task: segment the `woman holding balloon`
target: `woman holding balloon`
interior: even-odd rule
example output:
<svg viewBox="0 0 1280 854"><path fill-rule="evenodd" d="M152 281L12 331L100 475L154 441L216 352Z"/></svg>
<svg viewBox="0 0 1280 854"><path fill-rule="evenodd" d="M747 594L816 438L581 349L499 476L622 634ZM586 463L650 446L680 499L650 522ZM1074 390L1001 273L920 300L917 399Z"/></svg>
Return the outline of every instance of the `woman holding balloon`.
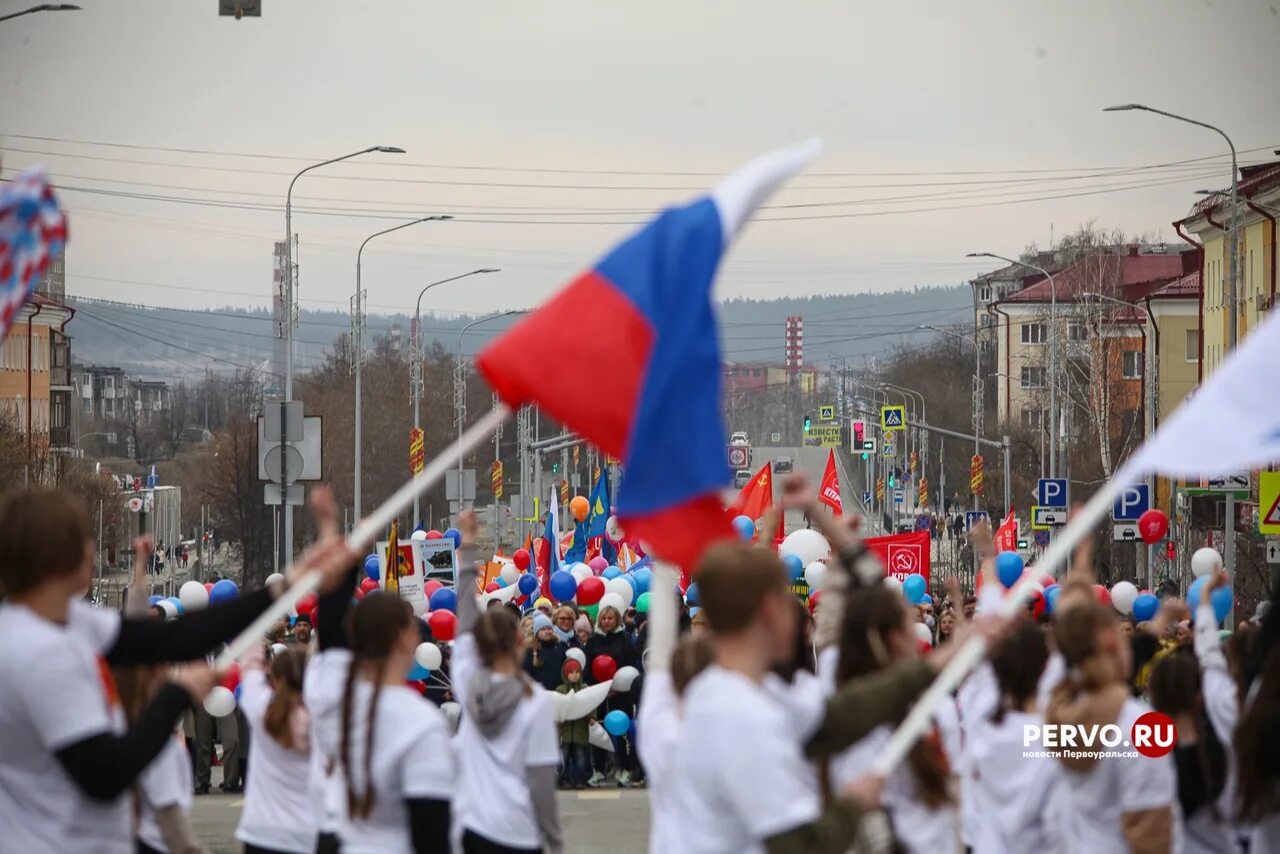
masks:
<svg viewBox="0 0 1280 854"><path fill-rule="evenodd" d="M615 593L607 593L600 601L594 633L585 648L588 685L611 680L620 668L630 667L639 669L641 663L631 639L624 629L620 596ZM618 774L617 779L618 786L625 787L630 785L632 776L637 770L634 748L629 734L611 734ZM602 718L616 711L626 715L629 721L634 715L636 695L634 685L627 690L612 693L601 706L599 713ZM593 776L597 783L601 781Z"/></svg>

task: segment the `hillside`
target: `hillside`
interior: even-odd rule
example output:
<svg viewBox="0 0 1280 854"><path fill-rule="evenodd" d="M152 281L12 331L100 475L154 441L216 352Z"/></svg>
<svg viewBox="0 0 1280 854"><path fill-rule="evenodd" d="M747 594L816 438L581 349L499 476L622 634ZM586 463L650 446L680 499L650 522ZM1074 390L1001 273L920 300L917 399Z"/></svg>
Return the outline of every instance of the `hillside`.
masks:
<svg viewBox="0 0 1280 854"><path fill-rule="evenodd" d="M918 329L921 324L946 324L968 319L972 300L966 285L893 292L800 297L765 300L732 300L721 304L722 332L725 360L743 362L779 362L782 358L784 318L800 314L805 320L805 361L824 364L834 359L860 360L931 335ZM236 308L190 311L70 298L78 314L67 329L72 336L75 362L117 366L149 378L175 378L203 373L206 367L216 373L260 365L271 356L277 326L267 311ZM349 315L335 311L303 311L295 335L295 365L301 372L322 363L338 338L350 332ZM425 316L423 334L450 352L456 351L459 331L474 318ZM369 315L370 341L398 334L403 347L408 345L410 324L407 315ZM464 350L472 354L503 327L499 321L469 331ZM607 329L574 331L570 334L611 334Z"/></svg>

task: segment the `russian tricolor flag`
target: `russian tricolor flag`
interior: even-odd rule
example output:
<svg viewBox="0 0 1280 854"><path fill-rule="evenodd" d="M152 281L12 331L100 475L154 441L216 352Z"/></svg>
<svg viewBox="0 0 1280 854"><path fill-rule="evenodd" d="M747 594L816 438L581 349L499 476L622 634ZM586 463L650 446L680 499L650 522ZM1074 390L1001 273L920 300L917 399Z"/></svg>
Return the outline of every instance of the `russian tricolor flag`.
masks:
<svg viewBox="0 0 1280 854"><path fill-rule="evenodd" d="M818 154L816 141L763 156L730 176L708 194L685 205L667 209L482 352L477 365L497 394L512 408L532 402L607 453L623 460L626 472L617 501L621 525L665 559L690 570L709 541L734 536L718 496L730 482L720 405L721 357L711 287L722 256L754 211L776 188ZM548 343L563 339L569 329L612 329L612 335L589 335L574 339L572 359ZM595 383L582 383L583 368L601 380ZM598 392L610 388L608 400Z"/></svg>

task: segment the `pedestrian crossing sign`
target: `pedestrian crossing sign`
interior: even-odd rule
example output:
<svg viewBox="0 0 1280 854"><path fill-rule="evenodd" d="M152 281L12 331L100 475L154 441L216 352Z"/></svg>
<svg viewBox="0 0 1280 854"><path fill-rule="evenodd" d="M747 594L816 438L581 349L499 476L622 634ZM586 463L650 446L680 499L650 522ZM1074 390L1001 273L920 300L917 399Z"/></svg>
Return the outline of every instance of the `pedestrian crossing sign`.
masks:
<svg viewBox="0 0 1280 854"><path fill-rule="evenodd" d="M821 405L819 408L819 421L830 422L835 420L835 407L832 405Z"/></svg>
<svg viewBox="0 0 1280 854"><path fill-rule="evenodd" d="M1262 471L1259 480L1258 531L1263 534L1280 534L1280 471Z"/></svg>
<svg viewBox="0 0 1280 854"><path fill-rule="evenodd" d="M898 405L896 406L885 406L881 408L882 422L882 429L886 431L900 431L905 429L905 406Z"/></svg>

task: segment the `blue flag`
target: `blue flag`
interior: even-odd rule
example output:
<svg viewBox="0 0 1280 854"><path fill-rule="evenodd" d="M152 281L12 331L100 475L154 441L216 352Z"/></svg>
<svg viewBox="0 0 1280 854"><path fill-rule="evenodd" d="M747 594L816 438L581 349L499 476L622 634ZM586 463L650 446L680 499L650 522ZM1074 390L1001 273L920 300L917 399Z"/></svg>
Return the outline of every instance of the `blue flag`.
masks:
<svg viewBox="0 0 1280 854"><path fill-rule="evenodd" d="M616 562L617 554L616 549L605 536L608 518L612 515L607 469L602 469L601 474L590 496L590 511L587 519L576 525L573 544L565 556L566 561L581 562L585 560L588 541L594 538L602 539L601 554L611 565Z"/></svg>

